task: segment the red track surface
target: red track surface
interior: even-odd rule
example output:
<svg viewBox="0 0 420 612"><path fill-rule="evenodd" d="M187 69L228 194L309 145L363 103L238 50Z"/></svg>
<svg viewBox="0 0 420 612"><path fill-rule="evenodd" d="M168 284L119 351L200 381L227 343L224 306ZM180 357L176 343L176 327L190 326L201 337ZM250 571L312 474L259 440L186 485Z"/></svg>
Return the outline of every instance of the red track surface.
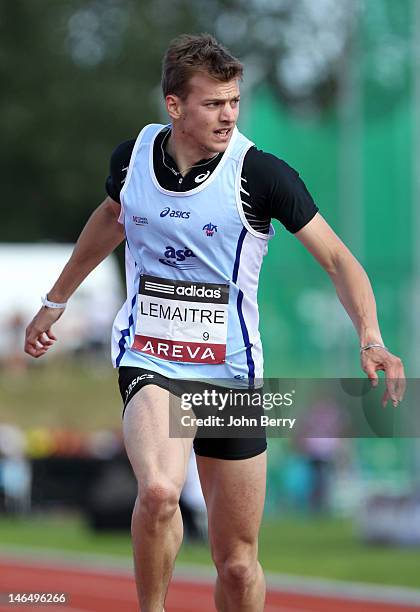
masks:
<svg viewBox="0 0 420 612"><path fill-rule="evenodd" d="M46 612L138 612L134 580L125 572L91 569L76 570L70 567L31 563L12 560L8 561L2 560L0 564L0 592L3 598L0 604L0 612L10 612L16 608L23 611ZM268 592L265 612L405 612L420 610L420 606L348 599L344 597L311 595L277 590ZM172 583L167 599L166 612L215 612L212 597L212 585L194 580L190 581L178 579ZM10 592L67 593L69 603L60 605L4 605L5 595Z"/></svg>

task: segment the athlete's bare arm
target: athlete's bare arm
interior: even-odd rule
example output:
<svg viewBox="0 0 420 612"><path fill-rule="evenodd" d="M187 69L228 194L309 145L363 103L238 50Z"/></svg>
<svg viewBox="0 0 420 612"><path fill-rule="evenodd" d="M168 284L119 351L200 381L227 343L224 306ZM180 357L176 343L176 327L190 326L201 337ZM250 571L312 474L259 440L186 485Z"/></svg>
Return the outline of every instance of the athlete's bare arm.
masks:
<svg viewBox="0 0 420 612"><path fill-rule="evenodd" d="M118 221L121 205L113 200L108 196L92 214L81 233L70 258L48 295L49 300L58 303L65 303L90 272L114 250L124 239L124 227ZM55 341L56 337L51 330L52 325L57 321L65 310L42 307L40 309L26 329L25 345L24 351L35 358L42 356Z"/></svg>
<svg viewBox="0 0 420 612"><path fill-rule="evenodd" d="M359 335L361 347L371 343L378 344L383 344L382 338L378 322L375 299L369 279L364 269L318 212L307 225L295 234L300 241L322 266L330 276L335 286L339 298L350 317ZM404 368L400 358L380 348L372 348L361 353L361 360L362 368L375 386L378 381L377 370L385 370L387 382L387 389L383 400L384 406L390 397L395 407L403 397L405 386Z"/></svg>

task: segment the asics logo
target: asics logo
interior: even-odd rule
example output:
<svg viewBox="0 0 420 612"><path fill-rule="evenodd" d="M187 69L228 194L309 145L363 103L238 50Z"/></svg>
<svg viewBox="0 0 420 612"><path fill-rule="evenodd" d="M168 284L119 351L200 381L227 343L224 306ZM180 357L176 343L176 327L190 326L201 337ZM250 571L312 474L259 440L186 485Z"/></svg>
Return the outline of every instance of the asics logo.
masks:
<svg viewBox="0 0 420 612"><path fill-rule="evenodd" d="M160 217L164 217L168 216L174 218L178 218L187 219L189 218L191 213L189 211L185 211L173 210L169 207L165 207L160 213Z"/></svg>
<svg viewBox="0 0 420 612"><path fill-rule="evenodd" d="M210 171L205 172L207 173L203 173L196 176L194 180L195 180L195 182L199 184L200 183L204 182L210 175Z"/></svg>

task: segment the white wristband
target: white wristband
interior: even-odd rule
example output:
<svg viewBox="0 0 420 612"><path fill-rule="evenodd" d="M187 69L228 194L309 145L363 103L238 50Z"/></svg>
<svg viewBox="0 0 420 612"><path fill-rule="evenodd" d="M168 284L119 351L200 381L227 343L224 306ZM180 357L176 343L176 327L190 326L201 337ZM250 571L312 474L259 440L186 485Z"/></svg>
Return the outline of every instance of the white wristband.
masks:
<svg viewBox="0 0 420 612"><path fill-rule="evenodd" d="M67 306L67 302L63 303L58 303L50 301L47 297L47 295L46 295L42 297L41 298L42 303L45 307L49 308L58 309L63 309Z"/></svg>

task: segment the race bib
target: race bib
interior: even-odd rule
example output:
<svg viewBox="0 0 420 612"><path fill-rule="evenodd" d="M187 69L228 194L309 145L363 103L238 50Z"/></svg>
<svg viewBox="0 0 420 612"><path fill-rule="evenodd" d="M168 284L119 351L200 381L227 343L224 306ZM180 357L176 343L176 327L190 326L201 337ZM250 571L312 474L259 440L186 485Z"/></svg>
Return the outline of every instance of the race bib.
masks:
<svg viewBox="0 0 420 612"><path fill-rule="evenodd" d="M190 363L219 364L225 362L226 352L227 326L229 295L229 285L175 280L146 275L141 275L137 306L137 315L134 342L132 348L143 353L163 359Z"/></svg>

